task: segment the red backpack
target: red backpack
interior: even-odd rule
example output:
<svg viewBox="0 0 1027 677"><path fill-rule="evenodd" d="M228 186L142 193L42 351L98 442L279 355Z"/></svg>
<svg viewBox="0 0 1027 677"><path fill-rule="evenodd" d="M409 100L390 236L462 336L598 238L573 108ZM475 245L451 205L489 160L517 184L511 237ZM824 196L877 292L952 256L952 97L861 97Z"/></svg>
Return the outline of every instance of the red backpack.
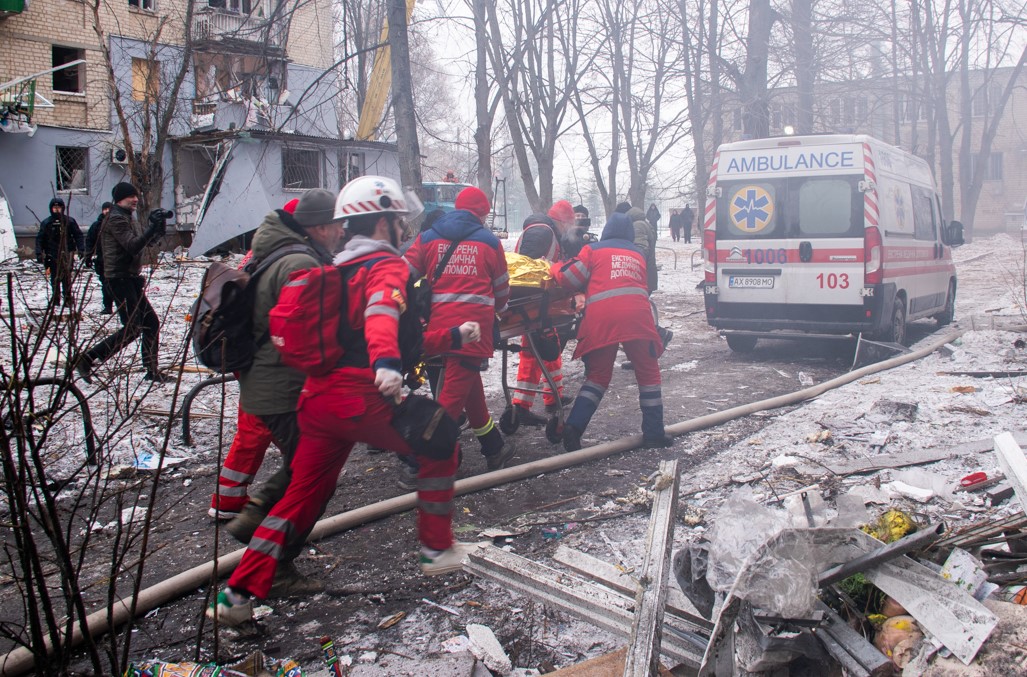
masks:
<svg viewBox="0 0 1027 677"><path fill-rule="evenodd" d="M285 364L312 376L320 376L332 371L343 357L344 349L339 340L340 318L346 323L348 301L343 278L343 271L335 266L325 266L296 272L290 275L288 282L281 289L277 303L269 313L269 337Z"/></svg>

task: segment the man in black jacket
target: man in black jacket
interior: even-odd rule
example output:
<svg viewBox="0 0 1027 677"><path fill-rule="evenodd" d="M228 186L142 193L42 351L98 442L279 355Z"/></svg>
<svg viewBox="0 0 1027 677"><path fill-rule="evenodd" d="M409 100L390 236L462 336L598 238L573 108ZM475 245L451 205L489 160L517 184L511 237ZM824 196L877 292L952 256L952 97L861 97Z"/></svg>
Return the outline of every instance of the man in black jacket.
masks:
<svg viewBox="0 0 1027 677"><path fill-rule="evenodd" d="M99 239L102 225L113 205L111 202L104 202L101 208L101 213L88 229L86 237L85 254L85 263L87 267L92 267L96 273L100 284L103 308L101 314L108 315L113 312L113 298L106 280L102 252Z"/></svg>
<svg viewBox="0 0 1027 677"><path fill-rule="evenodd" d="M49 202L49 216L40 224L36 239L36 259L45 266L48 272L52 291L51 302L56 304L59 293L63 292L63 305L70 308L74 307L74 299L72 295L72 273L74 262L74 251L83 252L83 235L75 219L65 213L65 203L63 199L56 197Z"/></svg>
<svg viewBox="0 0 1027 677"><path fill-rule="evenodd" d="M164 236L166 227L165 219L159 210L154 210L149 217L149 226L145 231L132 215L139 201L137 189L131 183L121 182L112 189L114 204L101 229L100 246L104 262L105 274L122 323L122 328L79 356L76 361L76 370L86 383L91 383L93 365L103 362L142 335L141 352L147 379L161 384L168 379L158 369L159 319L144 293L145 279L140 275L144 248Z"/></svg>

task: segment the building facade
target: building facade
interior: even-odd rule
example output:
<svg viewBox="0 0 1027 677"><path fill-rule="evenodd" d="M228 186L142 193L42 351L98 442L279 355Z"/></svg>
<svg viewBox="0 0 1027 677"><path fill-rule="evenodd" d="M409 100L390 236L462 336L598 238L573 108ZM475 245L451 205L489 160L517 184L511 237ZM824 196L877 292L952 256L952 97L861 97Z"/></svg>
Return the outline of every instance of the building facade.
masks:
<svg viewBox="0 0 1027 677"><path fill-rule="evenodd" d="M115 183L128 179L125 133L134 148L157 137L155 130L165 111L171 111L162 158L161 206L176 211L175 225L193 254L201 254L256 227L266 213L312 187L336 190L348 179L365 172L399 176L394 146L339 139L337 112L339 84L334 62L330 0L120 0L97 4L90 0L33 0L18 11L0 12L0 84L39 73L32 93L23 82L0 92L0 185L10 206L15 230L22 242L32 238L52 196L64 197L70 214L82 223L92 222ZM45 72L78 60L76 65ZM31 120L24 114L31 100Z"/></svg>

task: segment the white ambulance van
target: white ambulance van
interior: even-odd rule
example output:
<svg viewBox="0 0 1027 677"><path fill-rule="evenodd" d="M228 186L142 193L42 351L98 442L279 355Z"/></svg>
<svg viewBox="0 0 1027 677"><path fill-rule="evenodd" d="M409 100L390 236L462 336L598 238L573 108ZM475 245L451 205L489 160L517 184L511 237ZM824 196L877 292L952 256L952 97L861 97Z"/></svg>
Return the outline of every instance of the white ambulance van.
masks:
<svg viewBox="0 0 1027 677"><path fill-rule="evenodd" d="M964 242L960 222L944 223L928 163L900 149L864 135L825 135L763 139L723 144L718 151L710 175L704 219L705 306L709 324L722 331L733 351L751 351L759 338L862 335L868 338L903 343L907 321L933 316L941 325L953 321L957 279L950 248Z"/></svg>

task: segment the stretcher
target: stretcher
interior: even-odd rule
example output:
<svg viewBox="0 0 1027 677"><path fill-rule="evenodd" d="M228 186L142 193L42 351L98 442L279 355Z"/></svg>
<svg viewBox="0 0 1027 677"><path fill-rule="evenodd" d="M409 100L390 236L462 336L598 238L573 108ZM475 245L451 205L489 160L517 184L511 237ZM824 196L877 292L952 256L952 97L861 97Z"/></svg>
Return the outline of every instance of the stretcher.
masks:
<svg viewBox="0 0 1027 677"><path fill-rule="evenodd" d="M498 343L496 347L502 354L501 370L503 391L507 406L498 424L503 434L513 434L522 424L533 425L521 419L519 407L513 405L513 388L508 381L510 354L528 350L539 364L544 380L555 397L559 390L545 362L553 360L561 352L568 341L576 336L584 305L584 295L552 285L543 287L511 287L511 296L508 306L499 316ZM555 413L546 423L546 438L553 443L560 442L564 421L563 407L558 407ZM544 388L516 388L516 390L540 394ZM522 342L521 337L528 339Z"/></svg>

